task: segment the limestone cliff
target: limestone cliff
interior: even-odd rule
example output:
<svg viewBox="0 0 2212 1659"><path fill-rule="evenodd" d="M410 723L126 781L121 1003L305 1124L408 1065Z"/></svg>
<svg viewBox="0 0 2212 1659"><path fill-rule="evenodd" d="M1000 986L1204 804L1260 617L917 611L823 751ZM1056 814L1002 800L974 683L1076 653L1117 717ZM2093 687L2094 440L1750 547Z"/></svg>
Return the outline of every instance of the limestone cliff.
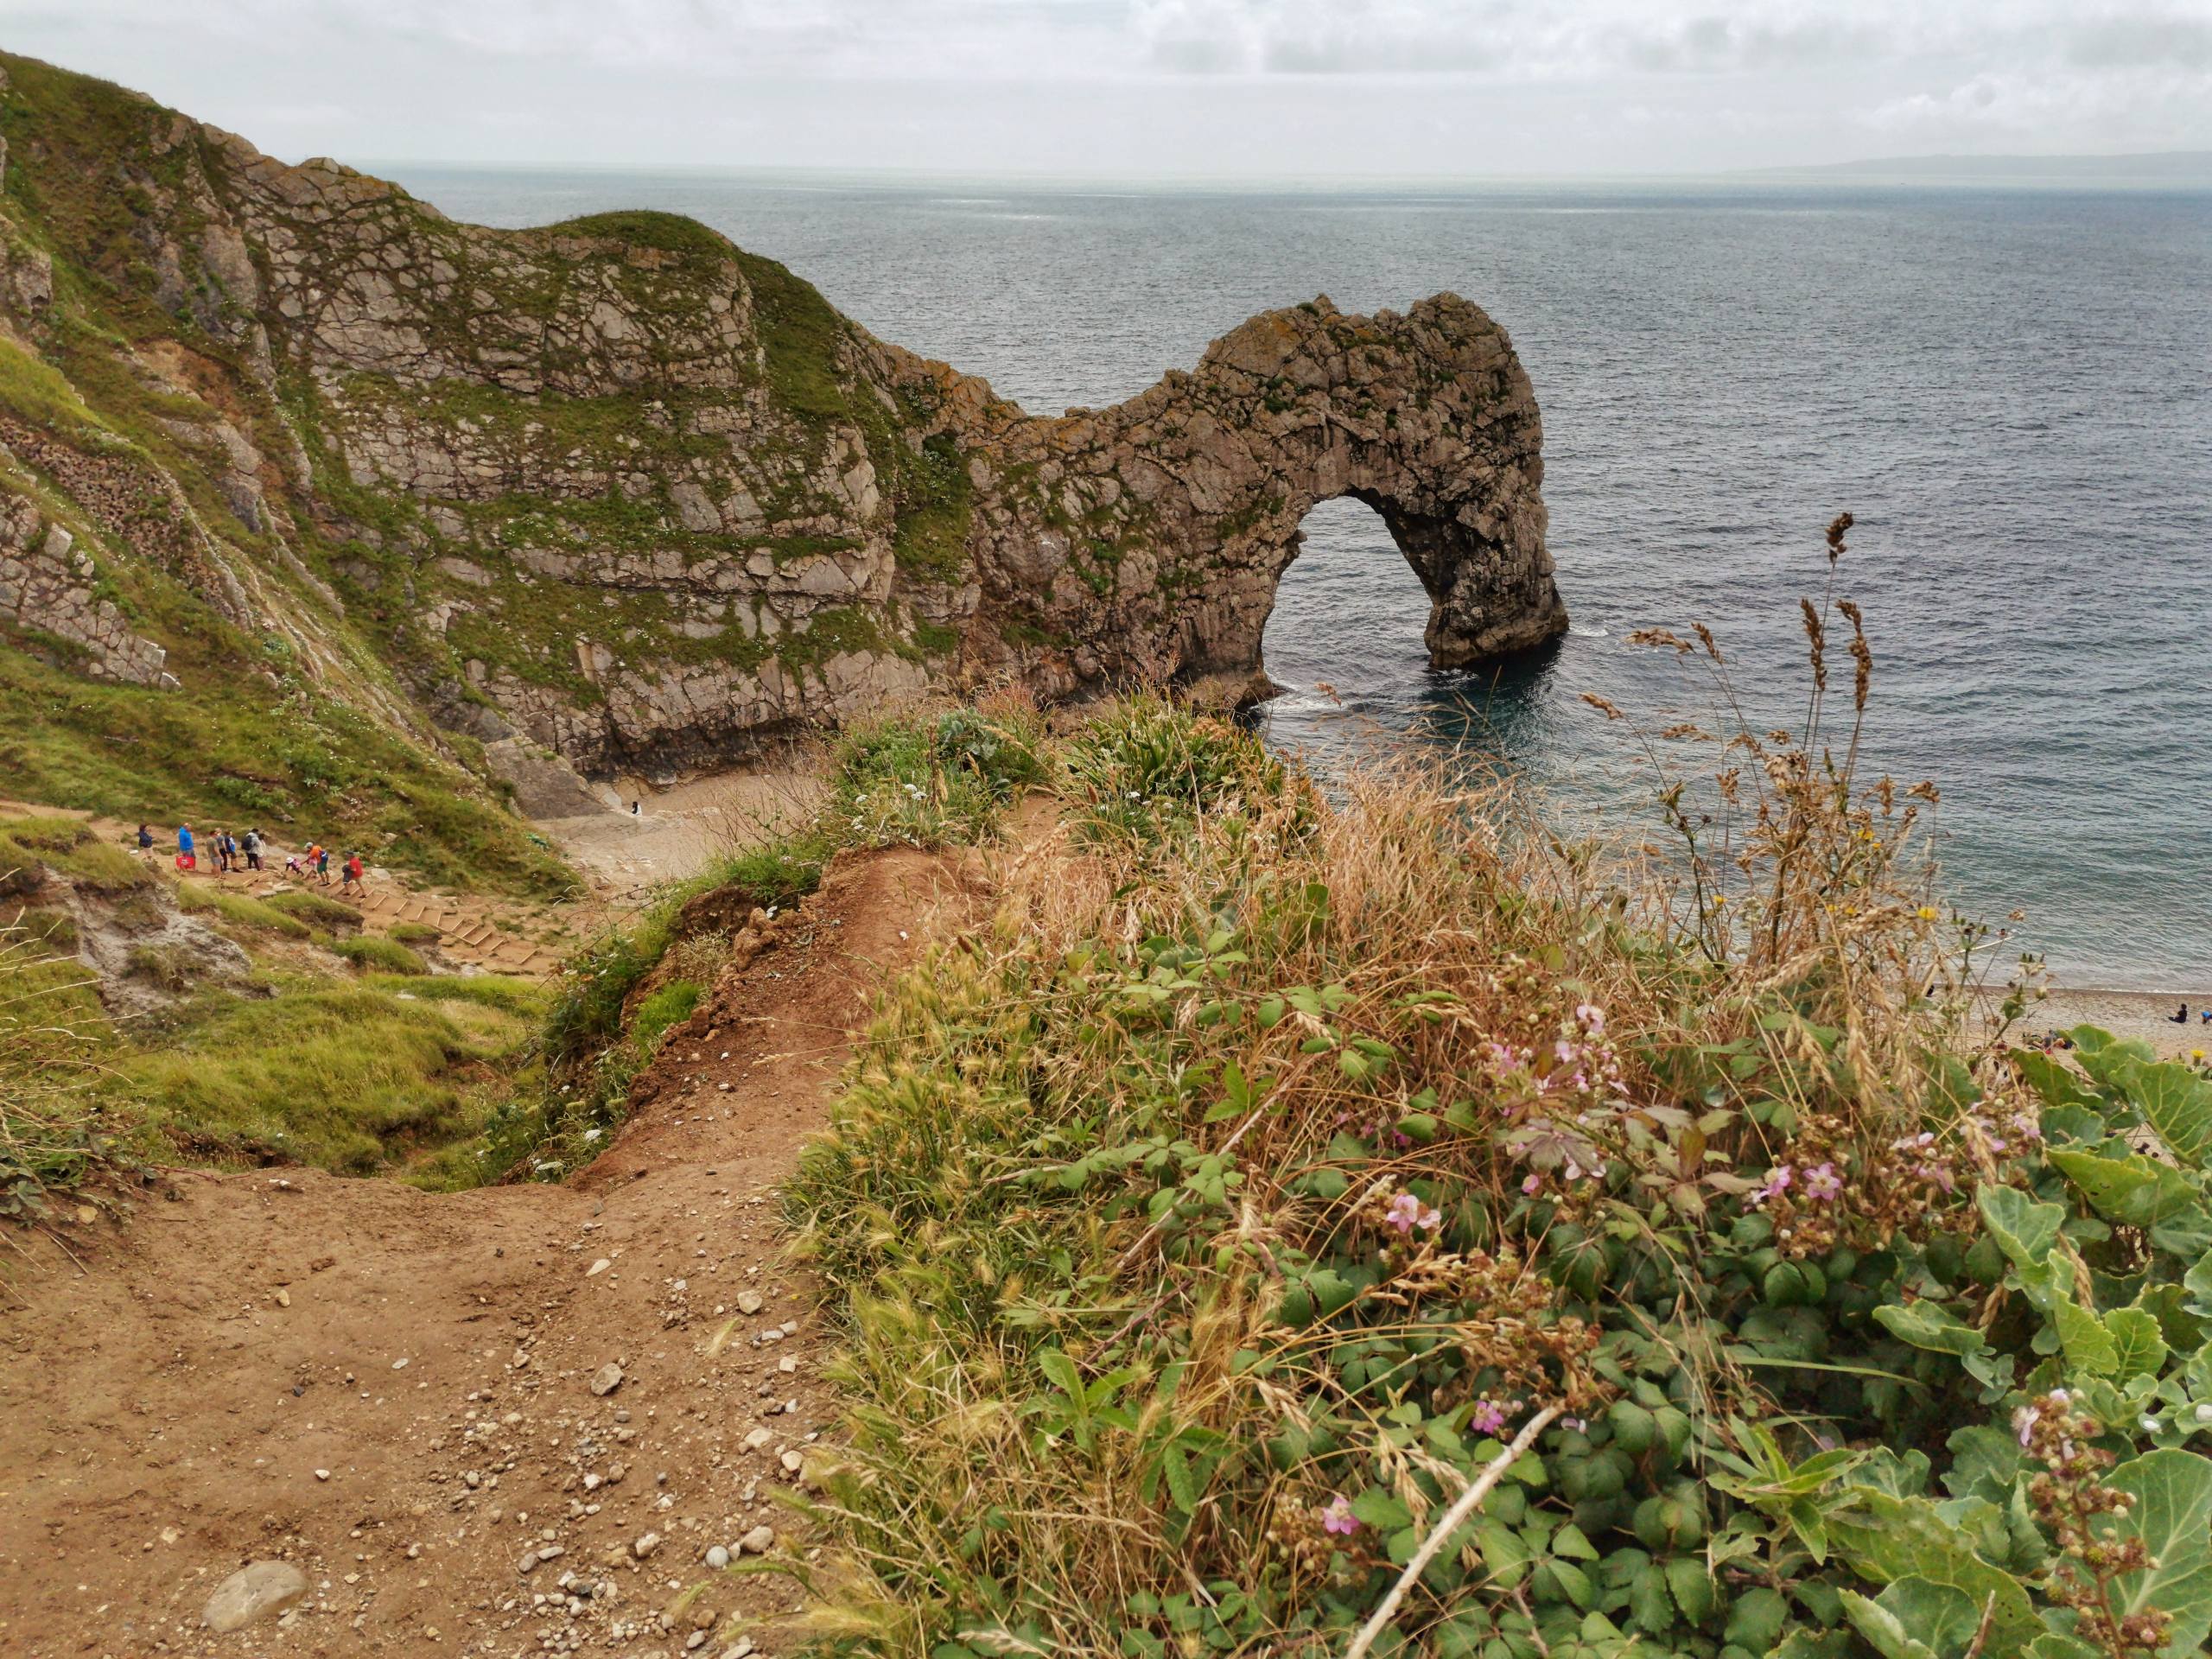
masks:
<svg viewBox="0 0 2212 1659"><path fill-rule="evenodd" d="M397 187L323 160L293 167L140 97L26 60L0 56L0 648L144 700L253 678L315 728L372 721L449 791L468 795L465 776L540 777L550 754L589 776L670 772L739 756L762 740L941 684L1014 677L1053 697L1143 678L1255 680L1272 592L1313 503L1351 493L1380 510L1428 594L1433 659L1459 664L1538 643L1565 625L1545 550L1538 414L1506 334L1474 306L1448 295L1369 319L1339 315L1324 300L1251 320L1143 395L1110 410L1030 418L977 380L874 340L788 272L684 219L624 213L519 232L458 225Z"/></svg>

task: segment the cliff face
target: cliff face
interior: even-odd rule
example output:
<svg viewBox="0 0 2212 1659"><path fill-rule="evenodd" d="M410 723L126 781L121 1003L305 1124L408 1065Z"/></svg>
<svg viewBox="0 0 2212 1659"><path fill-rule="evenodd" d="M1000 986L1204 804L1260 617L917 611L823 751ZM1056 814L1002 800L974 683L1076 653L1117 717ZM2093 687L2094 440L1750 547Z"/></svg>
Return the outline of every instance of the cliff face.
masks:
<svg viewBox="0 0 2212 1659"><path fill-rule="evenodd" d="M210 672L263 679L306 712L332 702L378 721L432 760L515 778L540 775L549 750L588 776L709 764L795 726L833 721L932 683L1014 677L1053 697L1140 678L1255 677L1261 629L1308 507L1350 493L1380 510L1428 592L1433 656L1454 664L1538 643L1565 624L1543 545L1539 416L1510 341L1478 308L1448 295L1370 319L1340 315L1324 301L1253 319L1147 392L1112 410L1030 419L974 378L874 340L790 273L686 219L617 213L519 233L457 225L397 188L324 161L292 168L141 98L24 60L0 57L6 192L0 195L0 546L24 569L0 582L0 637L60 670L170 694Z"/></svg>

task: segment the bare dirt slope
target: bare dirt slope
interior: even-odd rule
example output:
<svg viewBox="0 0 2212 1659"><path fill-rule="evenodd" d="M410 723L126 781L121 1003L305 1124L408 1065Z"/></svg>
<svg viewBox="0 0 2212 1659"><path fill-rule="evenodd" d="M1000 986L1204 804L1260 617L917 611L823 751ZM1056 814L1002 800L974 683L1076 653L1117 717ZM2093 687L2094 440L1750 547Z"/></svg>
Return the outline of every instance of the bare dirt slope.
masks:
<svg viewBox="0 0 2212 1659"><path fill-rule="evenodd" d="M54 1224L0 1255L0 1649L13 1655L704 1653L788 1647L791 1579L713 1571L711 1547L772 1560L804 1545L771 1501L832 1414L806 1281L777 1260L771 1192L825 1112L828 1090L880 977L973 912L975 892L950 861L894 850L850 860L664 1045L637 1114L607 1154L568 1187L513 1187L446 1197L303 1172L174 1175L138 1198L126 1224ZM274 1558L304 1569L306 1599L228 1636L201 1629L201 1608L218 1583L245 1562Z"/></svg>

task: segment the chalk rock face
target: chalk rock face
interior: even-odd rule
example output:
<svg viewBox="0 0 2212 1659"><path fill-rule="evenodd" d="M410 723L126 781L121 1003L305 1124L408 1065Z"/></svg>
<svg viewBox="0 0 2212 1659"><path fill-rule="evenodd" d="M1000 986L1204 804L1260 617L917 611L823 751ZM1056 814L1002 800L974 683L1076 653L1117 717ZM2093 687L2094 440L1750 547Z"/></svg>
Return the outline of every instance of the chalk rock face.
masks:
<svg viewBox="0 0 2212 1659"><path fill-rule="evenodd" d="M618 212L520 232L461 225L400 188L323 159L293 166L135 94L0 54L0 93L12 111L8 164L35 188L0 200L0 342L40 357L51 378L37 399L0 398L0 637L86 673L157 687L179 666L344 703L457 760L576 799L582 779L671 775L738 759L766 739L842 721L933 689L1014 679L1049 700L1149 680L1263 687L1261 633L1310 508L1344 495L1376 507L1411 566L1433 662L1459 666L1540 644L1566 626L1545 543L1541 418L1507 334L1474 304L1446 294L1363 318L1320 299L1252 318L1145 392L1109 410L1030 416L976 379L874 339L787 270L672 214ZM117 360L73 385L57 310L83 309L73 339L116 340ZM185 640L183 619L211 612L226 626Z"/></svg>

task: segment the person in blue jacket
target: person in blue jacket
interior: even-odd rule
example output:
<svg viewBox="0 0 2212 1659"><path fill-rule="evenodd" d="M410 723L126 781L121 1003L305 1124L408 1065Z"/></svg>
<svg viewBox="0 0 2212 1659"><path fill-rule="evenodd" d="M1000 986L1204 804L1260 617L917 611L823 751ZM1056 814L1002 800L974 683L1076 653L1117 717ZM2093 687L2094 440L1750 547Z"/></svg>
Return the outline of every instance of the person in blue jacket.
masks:
<svg viewBox="0 0 2212 1659"><path fill-rule="evenodd" d="M188 824L180 826L178 833L178 855L180 864L187 868L197 867L193 831Z"/></svg>

